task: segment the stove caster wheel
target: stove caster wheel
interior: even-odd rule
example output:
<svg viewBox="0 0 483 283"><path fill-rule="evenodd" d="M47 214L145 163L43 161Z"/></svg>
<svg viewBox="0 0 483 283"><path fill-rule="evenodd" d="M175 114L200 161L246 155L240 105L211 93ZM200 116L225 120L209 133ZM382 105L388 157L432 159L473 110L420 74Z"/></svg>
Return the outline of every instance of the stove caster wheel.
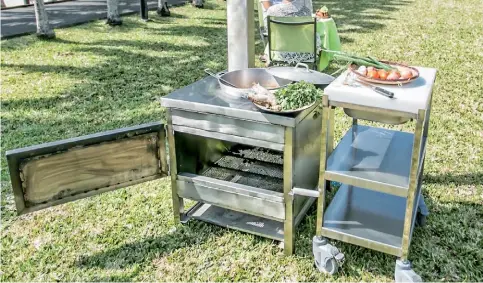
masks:
<svg viewBox="0 0 483 283"><path fill-rule="evenodd" d="M343 261L344 257L343 253L340 253L338 249L334 246L328 243L328 241L324 238L320 238L316 236L313 239L313 246L314 262L317 269L321 272L331 275L337 273L339 267Z"/></svg>
<svg viewBox="0 0 483 283"><path fill-rule="evenodd" d="M410 261L406 261L396 260L395 271L395 282L399 283L400 282L423 282L421 277L412 269Z"/></svg>

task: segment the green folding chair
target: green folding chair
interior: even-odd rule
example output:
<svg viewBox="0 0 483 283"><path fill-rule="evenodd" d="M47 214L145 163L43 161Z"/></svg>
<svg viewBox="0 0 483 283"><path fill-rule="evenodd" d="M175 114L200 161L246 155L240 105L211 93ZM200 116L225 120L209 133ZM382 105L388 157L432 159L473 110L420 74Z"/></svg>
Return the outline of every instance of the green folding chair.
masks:
<svg viewBox="0 0 483 283"><path fill-rule="evenodd" d="M316 18L308 16L304 16L302 17L268 17L267 21L268 27L268 52L270 64L278 62L284 62L275 57L273 52L288 52L309 53L313 53L313 61L301 62L304 63L313 64L313 68L316 69L317 62Z"/></svg>
<svg viewBox="0 0 483 283"><path fill-rule="evenodd" d="M256 2L255 6L257 7L258 18L259 26L259 30L261 41L263 42L264 46L266 45L268 34L266 31L264 18L263 11L264 10L262 5L261 1L257 0L255 0Z"/></svg>

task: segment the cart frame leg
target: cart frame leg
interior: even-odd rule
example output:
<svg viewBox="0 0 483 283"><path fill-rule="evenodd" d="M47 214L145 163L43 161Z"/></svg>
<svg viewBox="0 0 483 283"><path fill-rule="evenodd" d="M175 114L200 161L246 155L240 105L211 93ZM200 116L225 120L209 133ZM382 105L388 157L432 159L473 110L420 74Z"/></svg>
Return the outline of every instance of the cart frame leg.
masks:
<svg viewBox="0 0 483 283"><path fill-rule="evenodd" d="M420 282L422 281L421 277L414 272L408 259L409 250L413 229L412 230L413 221L416 221L415 217L417 212L413 208L419 204L422 177L418 174L420 171L419 165L422 157L421 152L423 146L422 144L424 140L423 137L426 131L427 125L426 121L427 115L426 110L419 110L414 133L413 147L412 151L410 172L408 194L406 204L405 216L402 241L402 250L401 257L396 261L395 272L395 278L396 282Z"/></svg>
<svg viewBox="0 0 483 283"><path fill-rule="evenodd" d="M329 107L328 114L327 123L328 127L327 134L327 151L326 158L328 158L332 152L334 148L334 138L335 118L334 120L335 112L335 107ZM331 190L331 181L325 181L326 183L326 188L327 190Z"/></svg>
<svg viewBox="0 0 483 283"><path fill-rule="evenodd" d="M185 213L184 212L184 202L183 198L179 197L177 187L177 169L176 152L174 132L171 119L172 119L171 112L167 109L167 113L168 125L167 130L169 153L169 158L170 170L169 168L171 179L171 185L173 206L174 222L175 225L181 223L181 220L184 220Z"/></svg>
<svg viewBox="0 0 483 283"><path fill-rule="evenodd" d="M328 120L330 115L329 110L328 96L324 95L322 99L322 115L321 138L320 167L319 172L319 180L318 184L319 196L317 202L317 208L316 231L316 237L322 238L322 232L323 218L325 207L325 202L327 183L325 180L325 172L327 163L328 149L328 141L329 122Z"/></svg>
<svg viewBox="0 0 483 283"><path fill-rule="evenodd" d="M407 261L408 257L409 249L411 238L413 216L414 210L414 206L418 204L414 201L418 196L418 181L419 177L418 174L421 155L421 151L423 138L424 128L426 117L426 110L419 110L418 115L414 137L411 161L408 195L406 203L405 217L402 241L402 250L401 261Z"/></svg>
<svg viewBox="0 0 483 283"><path fill-rule="evenodd" d="M283 154L284 165L283 166L283 188L285 207L284 234L284 251L285 255L292 255L294 252L294 207L293 209L294 199L293 195L291 192L293 188L293 160L294 154L293 150L294 140L294 129L286 126L284 135L285 143Z"/></svg>
<svg viewBox="0 0 483 283"><path fill-rule="evenodd" d="M419 193L420 194L418 202L418 210L420 215L419 216L416 223L420 226L424 226L426 222L426 218L429 214L429 212L425 203L424 198L422 192L422 185L423 175L425 163L425 156L420 157L423 158L420 171L420 175L418 181L418 185L420 186ZM427 139L428 135L430 119L430 114L432 106L432 91L429 100L429 104L425 114L425 119L423 129L423 136L425 139L427 144ZM424 146L426 147L426 143Z"/></svg>

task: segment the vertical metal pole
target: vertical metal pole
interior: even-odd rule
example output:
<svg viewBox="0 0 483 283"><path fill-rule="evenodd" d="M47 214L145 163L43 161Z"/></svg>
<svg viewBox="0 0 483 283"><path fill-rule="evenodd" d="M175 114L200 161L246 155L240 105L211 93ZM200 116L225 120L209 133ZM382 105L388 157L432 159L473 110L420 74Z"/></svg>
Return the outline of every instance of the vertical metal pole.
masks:
<svg viewBox="0 0 483 283"><path fill-rule="evenodd" d="M402 242L402 253L401 260L405 262L408 258L408 253L410 244L412 221L413 220L414 206L419 204L415 203L416 196L417 192L418 182L418 170L420 161L420 157L421 143L423 134L426 115L426 110L419 110L418 115L416 127L414 134L413 147L412 152L410 173L409 184L405 215L403 235Z"/></svg>
<svg viewBox="0 0 483 283"><path fill-rule="evenodd" d="M329 111L328 96L324 94L322 101L322 116L321 139L320 166L318 187L319 193L319 197L317 201L317 209L316 232L316 236L321 237L322 235L323 216L325 208L326 183L325 178L325 173L327 161L327 143L328 125Z"/></svg>
<svg viewBox="0 0 483 283"><path fill-rule="evenodd" d="M246 0L247 10L247 45L248 59L248 63L247 61L248 68L254 68L255 66L255 13L253 8L254 6L254 1L256 0Z"/></svg>
<svg viewBox="0 0 483 283"><path fill-rule="evenodd" d="M228 71L243 69L254 67L255 61L254 51L255 45L254 36L254 0L231 0L227 2L227 30L228 52Z"/></svg>
<svg viewBox="0 0 483 283"><path fill-rule="evenodd" d="M140 0L140 10L141 18L142 20L147 21L148 19L148 7L147 0Z"/></svg>
<svg viewBox="0 0 483 283"><path fill-rule="evenodd" d="M335 107L329 107L329 112L328 119L327 123L328 123L327 144L327 152L326 156L328 160L334 148L334 132L335 122L334 118L335 114ZM326 181L326 189L330 191L331 189L330 185L331 181Z"/></svg>
<svg viewBox="0 0 483 283"><path fill-rule="evenodd" d="M291 193L293 186L293 157L294 135L293 133L294 129L286 126L285 131L284 143L283 162L283 189L285 205L284 237L284 251L285 255L292 255L294 252L294 215L293 211L294 197Z"/></svg>
<svg viewBox="0 0 483 283"><path fill-rule="evenodd" d="M329 107L328 123L328 127L327 146L327 156L330 156L334 148L334 138L335 116L335 107Z"/></svg>
<svg viewBox="0 0 483 283"><path fill-rule="evenodd" d="M354 142L357 136L358 128L358 120L356 119L352 119L352 124L351 133L352 143ZM350 166L353 167L356 160L357 149L353 147L351 149L351 153Z"/></svg>
<svg viewBox="0 0 483 283"><path fill-rule="evenodd" d="M173 203L174 223L179 225L181 218L181 216L184 212L184 206L183 199L179 197L177 190L177 170L176 151L175 144L174 131L172 125L172 120L171 113L168 108L167 113L168 126L167 129L168 141L169 153L169 157L171 182L172 198Z"/></svg>

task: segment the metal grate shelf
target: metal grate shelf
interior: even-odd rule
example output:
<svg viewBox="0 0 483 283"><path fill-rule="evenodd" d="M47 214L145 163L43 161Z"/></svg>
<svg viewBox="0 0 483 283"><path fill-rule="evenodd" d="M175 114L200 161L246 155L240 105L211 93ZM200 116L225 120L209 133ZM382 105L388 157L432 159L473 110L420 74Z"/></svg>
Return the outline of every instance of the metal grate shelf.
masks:
<svg viewBox="0 0 483 283"><path fill-rule="evenodd" d="M231 182L278 192L283 192L283 159L278 152L263 150L257 148L250 149L241 149L232 151L215 162L206 170L200 175Z"/></svg>

